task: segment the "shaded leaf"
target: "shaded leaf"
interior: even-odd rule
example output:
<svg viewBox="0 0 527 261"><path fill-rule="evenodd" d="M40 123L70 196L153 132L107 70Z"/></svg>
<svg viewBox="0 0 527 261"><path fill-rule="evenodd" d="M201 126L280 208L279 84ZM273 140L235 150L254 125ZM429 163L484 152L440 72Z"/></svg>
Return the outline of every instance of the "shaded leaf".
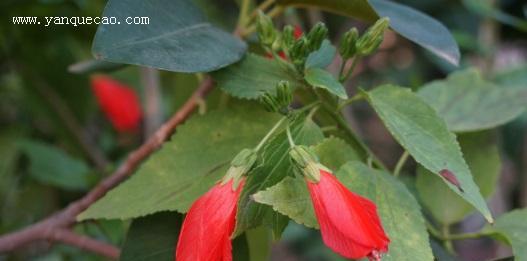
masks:
<svg viewBox="0 0 527 261"><path fill-rule="evenodd" d="M527 261L527 248L525 247L527 244L527 238L524 236L527 232L527 222L524 221L527 220L527 209L518 209L504 214L496 219L496 223L491 227L486 229L491 232L499 233L498 237L501 235L505 237L508 242L512 247L514 255L514 260L519 261Z"/></svg>
<svg viewBox="0 0 527 261"><path fill-rule="evenodd" d="M295 88L303 86L301 79L294 70L282 67L277 61L249 53L239 62L221 70L212 73L213 77L217 82L219 87L231 95L239 98L256 99L266 92L274 90L278 82L282 80L286 80L290 82L291 86Z"/></svg>
<svg viewBox="0 0 527 261"><path fill-rule="evenodd" d="M327 71L323 69L317 68L306 68L304 77L307 82L312 86L325 89L331 93L343 99L347 99L348 97L344 87L332 74Z"/></svg>
<svg viewBox="0 0 527 261"><path fill-rule="evenodd" d="M329 40L324 40L319 50L313 52L309 54L306 60L305 67L308 68L319 68L323 69L330 65L333 61L334 58L336 54L336 49L331 43Z"/></svg>
<svg viewBox="0 0 527 261"><path fill-rule="evenodd" d="M474 181L478 186L483 197L487 198L491 196L494 191L500 171L501 165L498 149L492 133L486 132L476 132L460 135L458 138L463 154L472 173ZM420 200L438 222L448 225L456 223L462 220L475 209L458 195L450 190L439 178L419 165L416 185Z"/></svg>
<svg viewBox="0 0 527 261"><path fill-rule="evenodd" d="M277 2L282 5L287 5L299 7L316 7L326 11L332 12L343 15L354 17L363 20L368 21L372 21L377 20L378 16L369 4L367 0L278 0Z"/></svg>
<svg viewBox="0 0 527 261"><path fill-rule="evenodd" d="M483 214L487 221L492 222L493 218L477 186L473 180L469 169L462 155L454 134L448 131L446 124L443 119L438 116L434 109L427 104L417 95L413 93L408 89L389 85L384 85L364 94L394 138L407 150L417 162L433 173L437 174L442 170L447 169L457 177L464 192L460 191L456 186L443 179L450 189L461 196Z"/></svg>
<svg viewBox="0 0 527 261"><path fill-rule="evenodd" d="M93 53L96 58L111 62L131 64L156 68L165 70L181 72L200 72L216 70L235 62L241 59L246 50L246 46L244 42L228 33L221 30L208 23L200 12L190 0L173 1L169 0L153 0L149 1L137 0L110 0L104 9L103 17L115 17L120 24L102 24L98 27L93 46ZM149 24L126 24L126 17L149 17Z"/></svg>
<svg viewBox="0 0 527 261"><path fill-rule="evenodd" d="M494 84L483 80L477 69L469 69L462 71L453 73L445 80L435 81L424 86L419 91L419 95L424 98L427 103L433 107L446 122L450 130L458 132L479 130L492 128L505 123L515 118L523 112L525 108L525 101L527 98L527 92L511 88L501 88Z"/></svg>
<svg viewBox="0 0 527 261"><path fill-rule="evenodd" d="M176 210L180 212L186 212L195 199L206 191L225 174L226 169L232 159L241 149L254 147L278 118L274 115L257 110L253 107L240 107L236 109L210 112L203 116L194 116L183 125L178 128L176 134L159 151L155 153L141 166L136 174L108 193L84 212L77 216L79 220L102 218L113 219L126 219L166 210Z"/></svg>

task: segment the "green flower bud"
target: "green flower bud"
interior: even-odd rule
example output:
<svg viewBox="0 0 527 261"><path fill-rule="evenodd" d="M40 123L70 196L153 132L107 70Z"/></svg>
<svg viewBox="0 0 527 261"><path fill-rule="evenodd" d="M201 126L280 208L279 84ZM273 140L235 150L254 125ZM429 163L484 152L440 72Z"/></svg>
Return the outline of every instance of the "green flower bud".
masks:
<svg viewBox="0 0 527 261"><path fill-rule="evenodd" d="M368 29L357 41L357 51L360 55L364 56L372 54L379 47L383 40L384 31L388 28L389 24L389 18L383 18L378 20L377 20L375 24Z"/></svg>
<svg viewBox="0 0 527 261"><path fill-rule="evenodd" d="M339 52L341 56L344 60L346 60L352 57L356 54L357 51L356 44L359 37L359 33L357 29L358 28L352 28L344 34L341 40L339 48Z"/></svg>
<svg viewBox="0 0 527 261"><path fill-rule="evenodd" d="M307 37L309 44L309 52L311 52L315 51L319 49L324 39L325 40L326 39L328 34L328 30L324 23L320 22L319 22L311 29L307 36Z"/></svg>
<svg viewBox="0 0 527 261"><path fill-rule="evenodd" d="M261 44L270 48L275 41L277 37L277 33L275 29L271 18L263 13L264 12L259 11L257 20L256 24L256 28L257 34Z"/></svg>
<svg viewBox="0 0 527 261"><path fill-rule="evenodd" d="M320 179L320 170L326 168L320 164L317 157L315 153L311 151L308 147L304 146L295 146L290 150L289 154L294 165L297 171L301 172L307 179L313 182L318 182Z"/></svg>
<svg viewBox="0 0 527 261"><path fill-rule="evenodd" d="M303 69L303 66L307 57L309 53L309 44L307 38L303 36L295 42L291 49L289 54L290 58L293 63L299 70Z"/></svg>
<svg viewBox="0 0 527 261"><path fill-rule="evenodd" d="M289 50L293 46L295 42L294 31L294 27L290 25L286 25L283 30L281 40L282 45L282 49L287 50Z"/></svg>
<svg viewBox="0 0 527 261"><path fill-rule="evenodd" d="M221 184L226 184L233 178L233 190L235 190L241 181L243 176L251 170L257 159L257 156L255 151L251 149L243 149L237 154L231 162L231 165L226 174L222 179Z"/></svg>
<svg viewBox="0 0 527 261"><path fill-rule="evenodd" d="M273 112L277 112L285 115L289 113L289 105L292 99L292 91L288 81L280 81L277 85L275 91L275 95L270 92L266 93L260 97L260 101L264 106L267 111Z"/></svg>

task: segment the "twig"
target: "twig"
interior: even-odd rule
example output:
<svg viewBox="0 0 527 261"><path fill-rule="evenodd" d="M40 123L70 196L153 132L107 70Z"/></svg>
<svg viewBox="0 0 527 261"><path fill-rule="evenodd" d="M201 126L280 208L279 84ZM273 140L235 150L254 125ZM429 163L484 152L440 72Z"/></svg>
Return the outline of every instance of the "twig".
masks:
<svg viewBox="0 0 527 261"><path fill-rule="evenodd" d="M160 92L159 73L158 69L143 67L140 73L145 96L144 106L145 114L144 121L145 126L145 130L144 137L147 138L151 136L159 127L162 123L162 120L160 106Z"/></svg>
<svg viewBox="0 0 527 261"><path fill-rule="evenodd" d="M393 174L395 177L399 176L400 172L405 164L409 156L409 152L406 150L405 150L399 159L397 163L393 172Z"/></svg>
<svg viewBox="0 0 527 261"><path fill-rule="evenodd" d="M11 251L37 240L53 239L53 235L57 230L70 228L76 221L76 216L86 209L92 204L103 196L111 189L127 178L146 158L160 147L163 143L173 132L176 127L188 118L197 106L197 101L206 95L212 88L214 84L211 78L207 77L193 94L177 112L150 137L145 143L128 155L123 164L108 177L102 181L87 194L79 200L73 202L64 209L49 217L23 229L0 237L0 253Z"/></svg>
<svg viewBox="0 0 527 261"><path fill-rule="evenodd" d="M118 259L120 254L120 249L112 245L98 241L86 236L76 234L69 230L65 229L58 229L53 232L50 237L49 240L60 242L80 248L100 255L108 257L112 259Z"/></svg>

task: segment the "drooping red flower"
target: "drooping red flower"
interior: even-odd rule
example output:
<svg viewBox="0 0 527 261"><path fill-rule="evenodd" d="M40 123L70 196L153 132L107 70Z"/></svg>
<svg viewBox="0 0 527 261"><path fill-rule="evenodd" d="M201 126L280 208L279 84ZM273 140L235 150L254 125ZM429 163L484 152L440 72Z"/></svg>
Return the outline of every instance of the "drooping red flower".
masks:
<svg viewBox="0 0 527 261"><path fill-rule="evenodd" d="M107 76L102 75L92 76L91 83L92 89L101 108L116 130L121 132L137 130L140 124L142 116L141 107L137 96L133 89Z"/></svg>
<svg viewBox="0 0 527 261"><path fill-rule="evenodd" d="M390 241L383 229L374 203L367 199L351 192L337 180L333 174L321 169L319 182L315 182L307 178L306 180L321 232L324 243L330 248L341 255L347 258L356 259L367 257L371 260L380 260L380 253L388 251L388 245Z"/></svg>
<svg viewBox="0 0 527 261"><path fill-rule="evenodd" d="M244 184L244 179L242 179L237 187L233 190L233 181L232 179L224 184L218 183L205 194L195 201L188 212L183 223L176 249L175 260L180 261L232 261L232 251L231 236L235 227L235 223L237 204L238 199Z"/></svg>

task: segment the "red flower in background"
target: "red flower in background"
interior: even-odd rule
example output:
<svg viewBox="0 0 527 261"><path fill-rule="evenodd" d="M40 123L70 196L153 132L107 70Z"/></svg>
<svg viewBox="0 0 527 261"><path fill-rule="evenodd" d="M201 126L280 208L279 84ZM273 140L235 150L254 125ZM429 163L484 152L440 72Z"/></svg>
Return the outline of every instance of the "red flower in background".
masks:
<svg viewBox="0 0 527 261"><path fill-rule="evenodd" d="M367 257L371 260L380 260L380 253L388 250L389 239L386 235L383 229L377 213L376 206L370 200L355 194L350 191L337 180L335 176L328 172L320 169L320 180L316 183L306 178L307 183L324 243L330 248L336 252L347 258L356 259Z"/></svg>
<svg viewBox="0 0 527 261"><path fill-rule="evenodd" d="M107 76L98 75L92 77L91 81L92 89L96 97L101 108L116 130L121 132L128 131L134 131L138 129L142 118L141 107L137 96L133 89Z"/></svg>
<svg viewBox="0 0 527 261"><path fill-rule="evenodd" d="M233 189L233 178L225 184L218 183L205 194L195 201L188 212L183 223L176 249L175 260L180 261L232 261L232 251L231 236L234 230L238 197L244 184L244 179L242 179L236 189Z"/></svg>

